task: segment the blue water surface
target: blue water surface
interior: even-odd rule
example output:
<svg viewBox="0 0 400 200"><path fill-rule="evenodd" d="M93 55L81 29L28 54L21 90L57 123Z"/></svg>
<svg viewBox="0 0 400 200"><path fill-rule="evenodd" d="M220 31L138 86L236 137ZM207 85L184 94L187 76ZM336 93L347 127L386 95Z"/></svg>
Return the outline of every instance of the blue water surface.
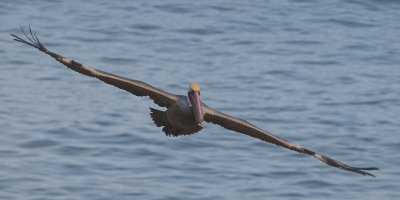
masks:
<svg viewBox="0 0 400 200"><path fill-rule="evenodd" d="M14 200L121 199L369 199L400 199L400 15L400 2L395 0L343 0L321 1L316 0L222 1L209 0L201 1L139 1L117 0L66 1L40 0L34 1L15 0L0 2L0 199ZM19 27L29 25L50 50L105 71L146 82L176 94L185 94L189 83L194 81L202 84L202 100L208 105L229 114L245 119L262 128L310 149L355 166L376 166L382 170L374 172L376 178L367 177L330 167L310 156L300 154L209 124L198 134L174 138L168 137L152 123L148 107L155 106L150 99L138 97L96 80L71 71L43 53L13 41L10 33L21 35Z"/></svg>

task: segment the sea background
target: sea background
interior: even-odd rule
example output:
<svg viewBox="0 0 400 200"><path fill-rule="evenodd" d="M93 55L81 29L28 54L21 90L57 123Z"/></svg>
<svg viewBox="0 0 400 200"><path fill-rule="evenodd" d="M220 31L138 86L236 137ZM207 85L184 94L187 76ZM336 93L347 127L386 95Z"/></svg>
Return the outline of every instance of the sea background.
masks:
<svg viewBox="0 0 400 200"><path fill-rule="evenodd" d="M0 199L8 200L127 199L332 199L400 199L400 0L336 0L328 1L308 0L230 1L185 1L181 0L163 1L94 0L82 1L41 0L29 1L17 0L9 1L1 0L0 6ZM377 166L381 171L374 171L376 178L366 177L327 166L311 156L303 155L209 124L198 134L174 138L166 136L151 120L148 107L157 107L147 98L141 98L70 70L46 55L28 46L13 41L10 32L21 36L20 25L26 28L29 24L44 44L52 51L105 71L146 82L175 94L185 94L189 83L195 81L202 85L202 100L209 106L229 114L245 119L262 128L303 146L354 166Z"/></svg>

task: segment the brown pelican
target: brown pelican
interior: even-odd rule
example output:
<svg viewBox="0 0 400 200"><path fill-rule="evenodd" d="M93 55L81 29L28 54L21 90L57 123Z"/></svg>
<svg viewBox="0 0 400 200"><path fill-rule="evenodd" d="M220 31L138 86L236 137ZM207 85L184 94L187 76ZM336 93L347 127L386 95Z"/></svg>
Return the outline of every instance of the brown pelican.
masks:
<svg viewBox="0 0 400 200"><path fill-rule="evenodd" d="M159 107L166 107L166 111L150 108L150 114L156 126L161 127L167 136L176 136L193 134L201 130L205 122L210 122L221 126L227 129L235 131L297 152L310 155L327 164L334 167L364 175L375 176L365 170L379 170L375 167L353 167L330 158L283 139L273 134L259 128L244 120L233 117L213 109L204 104L200 99L200 86L196 83L191 83L188 89L187 96L175 95L159 89L141 81L126 78L109 73L84 65L73 60L50 51L43 45L29 27L29 35L21 28L23 34L26 36L27 40L21 38L13 34L14 40L31 46L47 54L70 69L85 75L96 78L107 83L129 92L137 96L149 96Z"/></svg>

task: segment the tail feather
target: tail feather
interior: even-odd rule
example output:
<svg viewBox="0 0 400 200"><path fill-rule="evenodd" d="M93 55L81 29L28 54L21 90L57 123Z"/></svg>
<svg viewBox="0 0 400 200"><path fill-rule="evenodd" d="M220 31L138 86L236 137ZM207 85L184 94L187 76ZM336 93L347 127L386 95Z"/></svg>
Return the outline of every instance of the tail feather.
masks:
<svg viewBox="0 0 400 200"><path fill-rule="evenodd" d="M166 116L165 112L163 111L158 110L150 107L150 111L151 111L150 115L153 120L153 121L157 127L165 126L167 125Z"/></svg>

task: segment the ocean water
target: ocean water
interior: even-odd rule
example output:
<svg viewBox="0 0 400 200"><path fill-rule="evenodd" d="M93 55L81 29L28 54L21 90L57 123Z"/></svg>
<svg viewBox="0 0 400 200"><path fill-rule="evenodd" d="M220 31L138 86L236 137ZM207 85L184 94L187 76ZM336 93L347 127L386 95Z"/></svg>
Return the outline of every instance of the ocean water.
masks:
<svg viewBox="0 0 400 200"><path fill-rule="evenodd" d="M218 1L105 1L52 1L46 0L28 1L0 1L0 199L14 200L121 199L359 199L400 199L400 193L400 11L400 2L393 0L343 0L321 1L314 0ZM200 133L176 138L168 137L152 123L148 107L155 107L151 100L135 96L91 78L71 71L43 53L13 41L10 33L21 35L19 27L30 25L41 40L50 50L105 71L143 81L176 94L185 94L189 83L194 81L202 84L202 100L208 105L223 112L245 119L262 128L303 146L354 166L375 166L381 169L375 172L376 178L367 177L330 167L309 156L302 155L208 123Z"/></svg>

